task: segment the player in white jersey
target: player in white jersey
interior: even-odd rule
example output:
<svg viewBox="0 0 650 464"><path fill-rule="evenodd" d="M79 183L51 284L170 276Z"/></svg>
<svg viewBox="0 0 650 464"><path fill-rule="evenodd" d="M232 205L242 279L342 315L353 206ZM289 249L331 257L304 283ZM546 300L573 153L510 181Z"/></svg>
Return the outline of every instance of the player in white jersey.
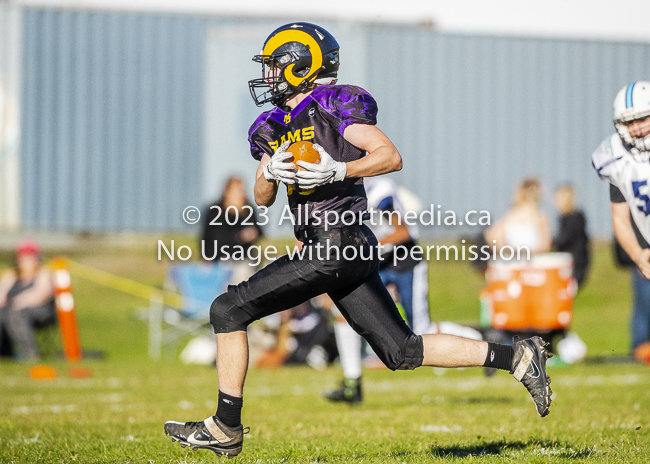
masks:
<svg viewBox="0 0 650 464"><path fill-rule="evenodd" d="M416 219L404 220L407 209L403 206L397 186L393 181L387 178L373 177L364 179L369 208L376 211L367 224L385 247L379 269L383 282L387 285L391 284L395 286L401 299L407 322L414 332L420 334L431 333L427 296L428 289L427 274L428 267L427 262L423 260L417 261L412 258L411 249L416 246L419 233ZM400 249L396 260L394 253L398 245Z"/></svg>
<svg viewBox="0 0 650 464"><path fill-rule="evenodd" d="M633 272L635 295L634 312L632 321L633 349L650 339L650 249L648 245L650 238L650 187L648 183L650 179L650 81L636 81L619 90L614 102L614 122L617 132L606 138L592 155L592 163L599 176L610 183L610 196L613 226L616 237L620 244L637 266L639 272Z"/></svg>
<svg viewBox="0 0 650 464"><path fill-rule="evenodd" d="M411 249L416 246L419 233L416 219L404 219L407 211L419 210L419 205L404 205L410 198L390 179L383 177L364 178L369 210L372 217L366 222L380 242L382 253L379 272L383 282L388 288L394 287L403 309L405 320L416 334L446 333L479 340L483 339L479 331L450 322L432 323L429 316L428 295L428 263L424 260L416 260L412 258ZM362 401L362 385L361 378L362 370L361 349L362 341L333 305L332 310L336 317L334 327L344 378L339 389L326 391L324 396L333 401L341 401L355 403ZM400 248L395 259L395 247Z"/></svg>

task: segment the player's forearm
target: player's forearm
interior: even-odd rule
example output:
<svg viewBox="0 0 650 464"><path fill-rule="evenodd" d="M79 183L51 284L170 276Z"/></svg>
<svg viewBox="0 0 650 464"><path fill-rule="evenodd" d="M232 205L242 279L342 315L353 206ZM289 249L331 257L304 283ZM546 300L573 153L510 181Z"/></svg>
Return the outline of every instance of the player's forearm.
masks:
<svg viewBox="0 0 650 464"><path fill-rule="evenodd" d="M346 163L347 167L347 173L346 177L371 177L401 170L402 168L402 159L397 149L393 146L384 145L376 149L369 153L364 157L357 160Z"/></svg>
<svg viewBox="0 0 650 464"><path fill-rule="evenodd" d="M633 229L629 215L629 210L626 203L621 203L616 205L612 204L612 222L615 235L620 245L635 263L637 264L643 250L639 244ZM617 205L623 205L624 207L619 206Z"/></svg>
<svg viewBox="0 0 650 464"><path fill-rule="evenodd" d="M614 229L616 237L621 246L634 262L637 263L641 254L642 249L639 245L635 235L631 227L629 229L614 225Z"/></svg>
<svg viewBox="0 0 650 464"><path fill-rule="evenodd" d="M270 181L265 178L264 175L259 175L254 186L254 198L257 205L262 206L271 206L275 201L277 195L278 185L276 181Z"/></svg>

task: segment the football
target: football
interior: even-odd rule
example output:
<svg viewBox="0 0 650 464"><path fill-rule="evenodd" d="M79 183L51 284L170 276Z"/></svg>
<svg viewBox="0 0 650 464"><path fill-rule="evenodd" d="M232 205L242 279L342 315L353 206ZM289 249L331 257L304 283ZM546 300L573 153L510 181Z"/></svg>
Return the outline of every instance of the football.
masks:
<svg viewBox="0 0 650 464"><path fill-rule="evenodd" d="M286 151L294 156L291 161L299 171L304 169L295 163L300 160L311 163L320 164L320 154L313 148L313 143L306 141L293 143Z"/></svg>

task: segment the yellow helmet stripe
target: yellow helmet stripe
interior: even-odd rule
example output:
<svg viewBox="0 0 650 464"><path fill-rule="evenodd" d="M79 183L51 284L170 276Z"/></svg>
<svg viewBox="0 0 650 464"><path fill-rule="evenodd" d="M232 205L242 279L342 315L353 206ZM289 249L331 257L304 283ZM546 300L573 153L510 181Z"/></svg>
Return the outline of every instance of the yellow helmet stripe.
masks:
<svg viewBox="0 0 650 464"><path fill-rule="evenodd" d="M293 71L294 64L287 66L284 72L284 77L288 83L295 87L312 76L321 69L323 58L321 49L318 43L312 36L305 32L291 29L282 31L272 37L266 44L263 50L263 55L271 55L276 49L285 44L291 42L298 42L309 46L312 57L312 64L309 73L303 77L294 76Z"/></svg>

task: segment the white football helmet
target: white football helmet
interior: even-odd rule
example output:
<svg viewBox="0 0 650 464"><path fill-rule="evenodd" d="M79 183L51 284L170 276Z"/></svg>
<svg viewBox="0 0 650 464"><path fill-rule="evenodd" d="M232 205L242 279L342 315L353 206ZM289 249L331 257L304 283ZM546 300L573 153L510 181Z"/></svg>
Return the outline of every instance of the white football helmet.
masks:
<svg viewBox="0 0 650 464"><path fill-rule="evenodd" d="M627 124L634 120L644 118L650 116L650 82L646 81L635 81L624 87L617 94L614 101L614 117L613 121L617 131L626 147L637 157L645 161L650 160L650 134L643 138L637 139L631 137L628 129Z"/></svg>

